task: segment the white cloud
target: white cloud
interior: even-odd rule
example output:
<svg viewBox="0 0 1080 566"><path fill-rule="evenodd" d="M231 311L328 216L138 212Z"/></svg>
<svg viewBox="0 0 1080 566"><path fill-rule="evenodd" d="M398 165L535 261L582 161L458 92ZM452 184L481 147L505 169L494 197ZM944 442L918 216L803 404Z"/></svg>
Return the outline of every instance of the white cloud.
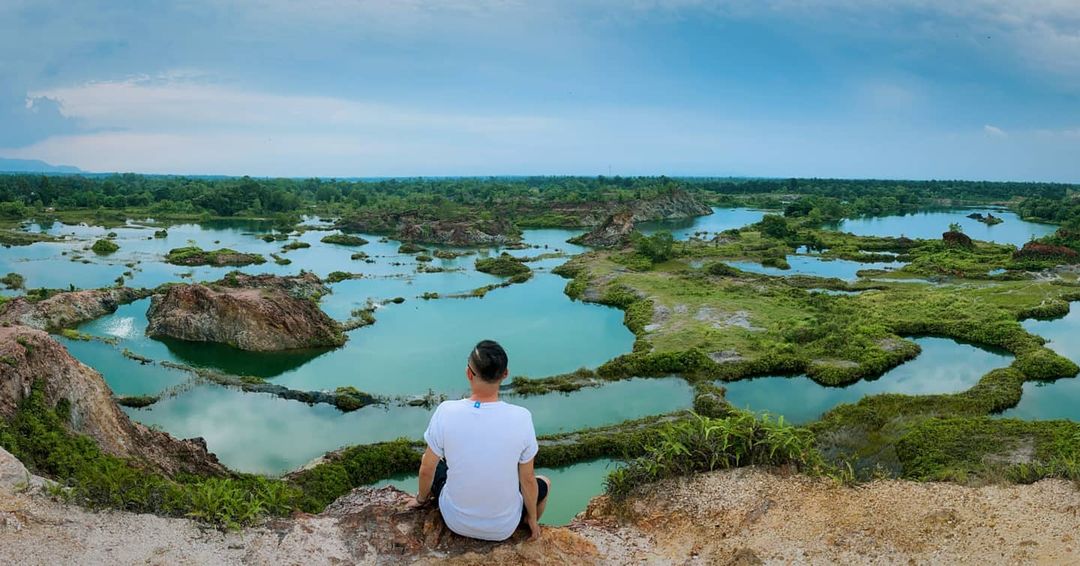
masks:
<svg viewBox="0 0 1080 566"><path fill-rule="evenodd" d="M1009 135L1002 129L992 125L987 124L983 126L983 130L988 136L998 138L1005 138Z"/></svg>
<svg viewBox="0 0 1080 566"><path fill-rule="evenodd" d="M259 134L330 133L361 135L391 131L440 132L464 135L496 135L541 131L552 128L558 120L544 116L489 113L480 115L450 111L426 110L383 103L324 96L272 94L202 81L198 73L189 71L153 77L142 77L116 82L97 82L36 92L31 95L56 100L61 104L64 115L77 118L89 128L153 132L235 132L240 131Z"/></svg>

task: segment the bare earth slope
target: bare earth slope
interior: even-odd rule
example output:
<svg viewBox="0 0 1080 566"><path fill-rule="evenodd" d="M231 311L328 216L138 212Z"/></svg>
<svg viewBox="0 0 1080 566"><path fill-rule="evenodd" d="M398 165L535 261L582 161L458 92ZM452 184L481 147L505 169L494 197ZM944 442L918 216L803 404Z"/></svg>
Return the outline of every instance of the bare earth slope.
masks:
<svg viewBox="0 0 1080 566"><path fill-rule="evenodd" d="M277 521L258 528L226 533L204 529L189 521L123 513L94 513L0 487L0 561L34 564L81 563L352 564L440 563L461 564L683 564L832 563L903 564L1076 563L1080 560L1080 492L1074 484L1050 479L1031 485L970 488L950 484L880 481L856 488L841 487L827 481L744 469L661 483L636 496L617 518L603 497L593 501L588 511L567 528L547 528L541 543L520 542L520 537L501 545L469 542L441 531L430 512L403 510L408 496L392 488L355 490L320 515Z"/></svg>
<svg viewBox="0 0 1080 566"><path fill-rule="evenodd" d="M181 472L219 475L227 472L214 455L208 453L202 439L179 440L130 420L113 401L111 392L100 374L72 357L65 348L43 331L22 326L0 327L0 418L7 419L14 416L22 399L30 395L35 381L41 382L46 403L51 407L63 400L70 406L70 423L73 430L91 436L106 453L132 458L152 468L171 476Z"/></svg>

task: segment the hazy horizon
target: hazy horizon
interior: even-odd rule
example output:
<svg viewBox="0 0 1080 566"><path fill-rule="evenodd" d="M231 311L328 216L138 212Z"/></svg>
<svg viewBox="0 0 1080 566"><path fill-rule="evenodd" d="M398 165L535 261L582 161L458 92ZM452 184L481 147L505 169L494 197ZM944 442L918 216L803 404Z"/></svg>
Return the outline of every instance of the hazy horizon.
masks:
<svg viewBox="0 0 1080 566"><path fill-rule="evenodd" d="M511 0L312 1L251 0L225 4L208 1L136 3L9 0L0 11L0 125L0 157L69 165L88 171L184 175L333 178L648 175L683 177L935 179L1080 182L1080 3L1063 0L992 0L861 2L849 0L673 0L520 2Z"/></svg>

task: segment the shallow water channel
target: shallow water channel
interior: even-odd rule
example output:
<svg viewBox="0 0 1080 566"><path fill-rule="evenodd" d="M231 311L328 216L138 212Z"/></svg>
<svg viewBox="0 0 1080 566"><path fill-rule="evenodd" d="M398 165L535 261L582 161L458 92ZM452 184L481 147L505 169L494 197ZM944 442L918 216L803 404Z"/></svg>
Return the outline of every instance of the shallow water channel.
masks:
<svg viewBox="0 0 1080 566"><path fill-rule="evenodd" d="M1067 419L1080 422L1080 377L1060 379L1051 383L1033 382L1025 383L1020 403L1014 408L1004 412L1002 416L1027 419ZM1072 303L1070 313L1062 318L1049 321L1028 320L1023 323L1025 329L1048 340L1047 347L1080 365L1080 303Z"/></svg>
<svg viewBox="0 0 1080 566"><path fill-rule="evenodd" d="M863 380L845 387L823 386L805 376L771 376L721 383L727 390L726 397L734 406L784 417L785 421L799 424L815 420L828 410L843 403L853 403L866 396L883 393L898 393L916 395L962 392L974 386L982 376L994 369L1008 366L1012 361L1011 354L989 350L943 338L924 337L913 339L923 349L918 357L891 370L876 380Z"/></svg>

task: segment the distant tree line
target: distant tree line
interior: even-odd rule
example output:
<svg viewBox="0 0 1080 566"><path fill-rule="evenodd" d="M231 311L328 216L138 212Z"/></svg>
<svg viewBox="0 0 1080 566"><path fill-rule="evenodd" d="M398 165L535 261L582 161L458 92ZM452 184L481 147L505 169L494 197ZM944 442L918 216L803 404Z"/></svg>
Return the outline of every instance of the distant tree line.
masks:
<svg viewBox="0 0 1080 566"><path fill-rule="evenodd" d="M342 214L359 211L369 214L408 212L440 218L471 215L480 210L512 214L533 214L537 224L544 224L544 204L568 205L597 202L629 202L679 190L697 193L715 204L747 203L760 206L785 207L785 216L827 221L853 216L879 215L928 207L945 200L1002 201L1019 197L1027 199L1022 206L1026 215L1054 221L1077 215L1057 210L1077 186L1045 183L1009 183L954 181L896 181L816 179L759 179L639 177L499 177L477 178L403 178L380 180L355 180L234 177L224 178L124 174L112 175L44 175L16 174L0 176L0 217L19 218L50 208L60 210L129 209L154 214L199 214L225 217L293 214L314 209ZM557 225L559 217L552 217L545 222Z"/></svg>

